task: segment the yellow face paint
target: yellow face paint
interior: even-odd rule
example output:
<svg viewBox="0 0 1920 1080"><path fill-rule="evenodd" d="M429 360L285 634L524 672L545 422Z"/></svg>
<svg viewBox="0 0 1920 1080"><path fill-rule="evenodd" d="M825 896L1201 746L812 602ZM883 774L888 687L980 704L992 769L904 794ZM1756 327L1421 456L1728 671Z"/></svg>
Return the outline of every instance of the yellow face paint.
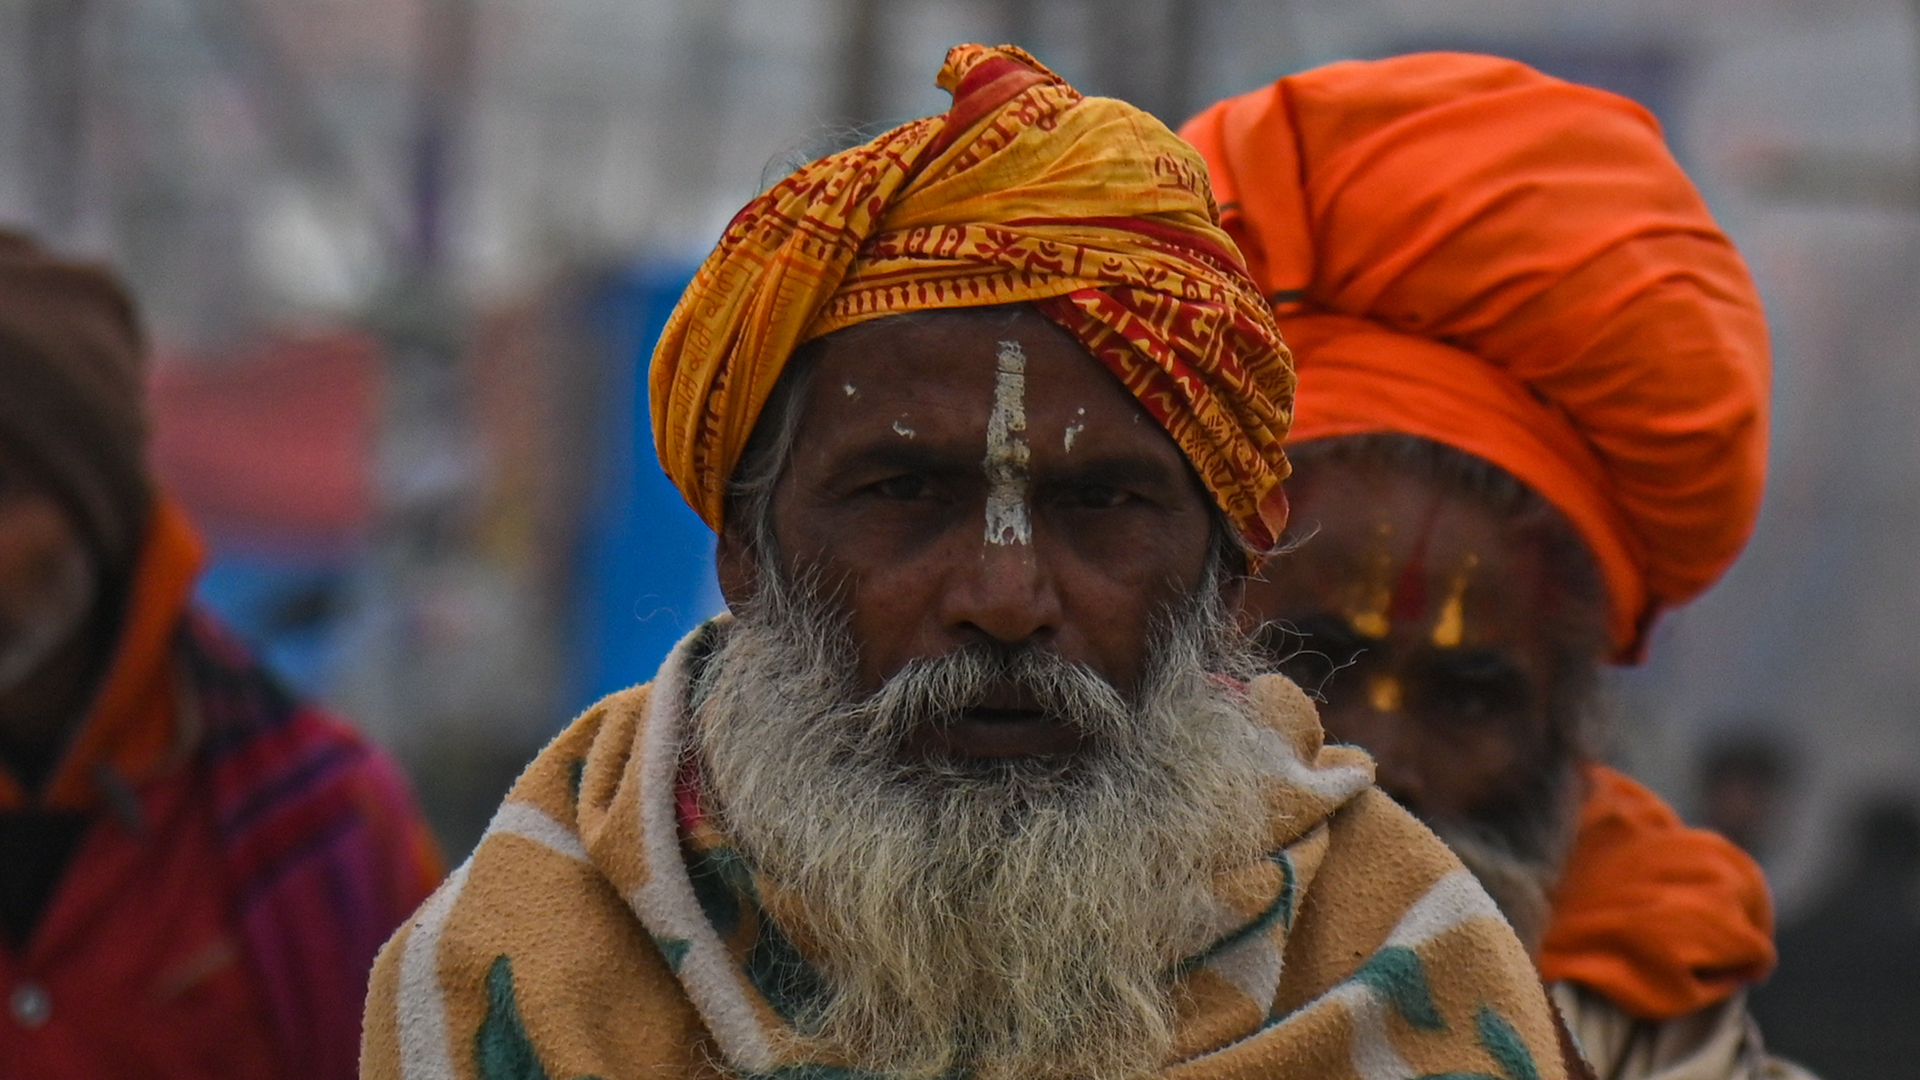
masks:
<svg viewBox="0 0 1920 1080"><path fill-rule="evenodd" d="M1370 705L1377 712L1388 713L1401 711L1403 703L1403 693L1401 684L1397 677L1389 674L1379 674L1372 677L1367 684L1367 694Z"/></svg>
<svg viewBox="0 0 1920 1080"><path fill-rule="evenodd" d="M1390 631L1389 611L1392 601L1393 558L1388 546L1392 531L1390 524L1381 523L1377 528L1378 546L1368 553L1367 572L1356 588L1357 603L1347 614L1348 623L1360 636L1374 640L1385 639Z"/></svg>
<svg viewBox="0 0 1920 1080"><path fill-rule="evenodd" d="M1468 586L1472 571L1478 564L1478 556L1468 552L1459 568L1452 577L1448 593L1430 635L1430 642L1438 648L1455 648L1461 645L1465 637L1464 616L1464 595Z"/></svg>
<svg viewBox="0 0 1920 1080"><path fill-rule="evenodd" d="M1352 616L1349 621L1355 632L1366 638L1376 640L1383 639L1389 634L1390 626L1384 613L1380 611L1363 611Z"/></svg>

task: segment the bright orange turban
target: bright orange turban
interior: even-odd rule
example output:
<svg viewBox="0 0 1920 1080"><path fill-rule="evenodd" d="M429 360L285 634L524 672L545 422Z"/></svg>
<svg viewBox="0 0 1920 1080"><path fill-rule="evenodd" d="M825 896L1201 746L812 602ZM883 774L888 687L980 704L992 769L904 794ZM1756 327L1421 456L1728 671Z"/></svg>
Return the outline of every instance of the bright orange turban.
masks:
<svg viewBox="0 0 1920 1080"><path fill-rule="evenodd" d="M1252 544L1269 548L1285 523L1284 452L1294 378L1269 309L1220 226L1198 154L1150 116L1117 100L1083 97L1019 48L965 45L951 50L937 81L955 97L946 115L908 123L864 145L805 165L738 213L682 298L655 351L650 382L655 444L665 470L709 526L722 527L726 486L775 381L797 345L841 328L902 312L1029 302L1085 345L1171 434L1229 519Z"/></svg>
<svg viewBox="0 0 1920 1080"><path fill-rule="evenodd" d="M1668 150L1653 116L1624 97L1550 78L1514 61L1459 54L1424 54L1325 66L1211 107L1181 129L1208 160L1228 232L1238 241L1296 356L1301 380L1292 437L1297 441L1370 432L1398 432L1430 438L1501 465L1568 516L1596 557L1611 599L1611 633L1618 660L1636 660L1658 611L1696 596L1730 564L1751 532L1764 481L1768 345L1761 306L1745 266Z"/></svg>

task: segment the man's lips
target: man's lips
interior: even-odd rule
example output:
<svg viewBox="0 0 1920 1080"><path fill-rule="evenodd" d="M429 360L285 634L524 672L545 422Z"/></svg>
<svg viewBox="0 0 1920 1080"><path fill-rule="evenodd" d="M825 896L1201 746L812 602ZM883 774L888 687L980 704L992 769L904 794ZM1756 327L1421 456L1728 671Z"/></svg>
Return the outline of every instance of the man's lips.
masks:
<svg viewBox="0 0 1920 1080"><path fill-rule="evenodd" d="M1002 758L1071 755L1081 748L1084 740L1081 731L1050 718L1037 710L978 707L967 710L948 724L925 726L909 741L909 751L918 756L946 756L980 758Z"/></svg>

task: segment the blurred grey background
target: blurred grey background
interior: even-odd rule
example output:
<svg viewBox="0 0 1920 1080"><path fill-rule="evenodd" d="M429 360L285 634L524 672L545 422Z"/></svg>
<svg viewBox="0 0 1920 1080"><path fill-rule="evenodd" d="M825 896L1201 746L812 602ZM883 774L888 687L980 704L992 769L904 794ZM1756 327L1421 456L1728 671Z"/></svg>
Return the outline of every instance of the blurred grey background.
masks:
<svg viewBox="0 0 1920 1080"><path fill-rule="evenodd" d="M604 691L648 678L671 640L717 606L706 563L710 539L666 488L651 458L640 377L652 336L689 271L737 207L832 130L941 111L933 76L948 45L967 40L1022 43L1085 91L1127 97L1175 125L1208 102L1324 61L1440 47L1498 53L1633 96L1650 107L1749 261L1769 305L1776 351L1772 480L1754 543L1719 588L1663 624L1649 665L1615 680L1614 756L1695 818L1720 815L1701 770L1730 756L1772 761L1740 795L1785 912L1809 905L1842 852L1841 823L1866 792L1920 792L1920 2L1909 0L972 0L5 0L0 3L0 217L124 270L154 327L158 465L209 534L216 555L204 593L292 677L389 743L409 764L452 855L462 854L520 764L575 711Z"/></svg>

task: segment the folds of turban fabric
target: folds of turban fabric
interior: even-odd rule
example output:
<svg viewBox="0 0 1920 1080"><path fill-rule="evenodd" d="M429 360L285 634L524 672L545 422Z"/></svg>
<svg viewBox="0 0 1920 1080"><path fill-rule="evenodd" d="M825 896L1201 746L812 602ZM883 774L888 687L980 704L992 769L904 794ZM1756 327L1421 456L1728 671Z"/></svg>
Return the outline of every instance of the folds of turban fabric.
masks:
<svg viewBox="0 0 1920 1080"><path fill-rule="evenodd" d="M1504 467L1564 512L1592 550L1611 598L1611 632L1617 660L1634 661L1659 610L1689 599L1714 581L1743 547L1756 515L1764 478L1768 345L1761 306L1745 266L1664 144L1654 117L1628 99L1548 77L1514 61L1461 54L1423 54L1321 67L1212 106L1181 129L1207 159L1226 225L1274 307L1301 374L1293 440L1391 431L1434 439Z"/></svg>
<svg viewBox="0 0 1920 1080"><path fill-rule="evenodd" d="M1586 769L1590 792L1582 808L1574 845L1553 899L1554 917L1538 955L1541 972L1548 981L1573 981L1592 988L1636 1018L1668 1021L1717 1003L1767 976L1775 962L1771 900L1762 870L1749 856L1716 832L1687 827L1654 793L1619 772L1595 764Z"/></svg>
<svg viewBox="0 0 1920 1080"><path fill-rule="evenodd" d="M966 45L950 51L938 81L955 99L948 113L895 128L866 144L807 164L740 211L685 293L655 350L650 385L655 441L664 469L708 525L722 528L727 484L772 388L795 347L840 328L898 313L1028 302L1073 335L1126 386L1183 450L1206 487L1246 540L1262 549L1272 546L1285 520L1283 443L1289 422L1293 376L1268 307L1221 227L1198 154L1150 116L1117 100L1084 97L1017 48Z"/></svg>

